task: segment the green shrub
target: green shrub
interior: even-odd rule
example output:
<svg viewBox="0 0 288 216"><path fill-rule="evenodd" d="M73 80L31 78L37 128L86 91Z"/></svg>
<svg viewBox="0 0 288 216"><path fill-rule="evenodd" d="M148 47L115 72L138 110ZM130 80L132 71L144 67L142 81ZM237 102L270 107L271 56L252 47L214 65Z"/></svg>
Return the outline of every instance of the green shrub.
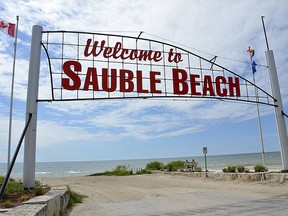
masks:
<svg viewBox="0 0 288 216"><path fill-rule="evenodd" d="M184 169L184 163L186 162L182 161L178 160L179 161L172 161L168 163L165 167L166 170L169 171L175 171L179 170Z"/></svg>
<svg viewBox="0 0 288 216"><path fill-rule="evenodd" d="M257 165L255 166L254 167L254 171L257 172L265 172L269 170L264 166L262 165Z"/></svg>
<svg viewBox="0 0 288 216"><path fill-rule="evenodd" d="M227 171L231 173L235 173L236 171L236 166L228 166L227 169Z"/></svg>
<svg viewBox="0 0 288 216"><path fill-rule="evenodd" d="M288 170L282 170L279 172L284 173L288 173Z"/></svg>
<svg viewBox="0 0 288 216"><path fill-rule="evenodd" d="M70 194L70 198L68 202L67 208L71 208L72 207L77 203L81 203L83 202L83 198L87 197L83 195L81 195L71 190L72 189L68 186L67 185L69 196Z"/></svg>
<svg viewBox="0 0 288 216"><path fill-rule="evenodd" d="M35 188L33 189L24 189L23 187L23 183L19 180L20 181L13 180L15 179L10 179L7 184L5 189L4 194L2 201L1 207L11 208L19 205L20 203L19 201L24 202L22 201L26 201L35 195L37 195L35 196L42 195L49 190L49 189L48 185L44 186L39 182L41 181L35 181ZM2 185L4 181L4 177L0 177L0 185ZM40 193L41 190L41 194Z"/></svg>
<svg viewBox="0 0 288 216"><path fill-rule="evenodd" d="M40 196L45 194L45 191L43 187L35 187L33 190L33 191L35 195L36 196Z"/></svg>
<svg viewBox="0 0 288 216"><path fill-rule="evenodd" d="M118 165L113 171L114 174L115 172L115 175L129 175L133 174L132 170L128 170L129 166L123 165Z"/></svg>
<svg viewBox="0 0 288 216"><path fill-rule="evenodd" d="M236 166L228 166L227 168L223 168L222 171L226 173L235 173L237 168Z"/></svg>
<svg viewBox="0 0 288 216"><path fill-rule="evenodd" d="M145 169L148 170L159 170L163 169L163 163L161 162L155 161L151 161L153 162L149 162L146 166Z"/></svg>
<svg viewBox="0 0 288 216"><path fill-rule="evenodd" d="M14 204L9 200L5 200L3 203L3 204L5 207L6 208L10 208L14 207Z"/></svg>
<svg viewBox="0 0 288 216"><path fill-rule="evenodd" d="M201 167L197 167L193 170L196 172L202 172L202 168Z"/></svg>
<svg viewBox="0 0 288 216"><path fill-rule="evenodd" d="M142 174L151 174L151 171L149 171L145 169L142 169L138 171L135 173L139 175Z"/></svg>
<svg viewBox="0 0 288 216"><path fill-rule="evenodd" d="M4 176L0 176L0 184L2 185L5 179L5 177Z"/></svg>
<svg viewBox="0 0 288 216"><path fill-rule="evenodd" d="M87 176L104 176L106 174L103 172L101 173L94 173Z"/></svg>
<svg viewBox="0 0 288 216"><path fill-rule="evenodd" d="M23 187L23 185L21 181L15 181L14 179L10 179L7 185L6 186L5 190L5 194L8 195L20 193L24 193L25 191Z"/></svg>
<svg viewBox="0 0 288 216"><path fill-rule="evenodd" d="M239 173L243 173L245 171L245 167L243 166L239 166L238 165L237 170Z"/></svg>
<svg viewBox="0 0 288 216"><path fill-rule="evenodd" d="M105 172L99 173L90 174L89 176L120 176L133 175L133 171L131 170L129 170L129 166L125 166L119 165L114 169L112 170L114 171L110 171L106 170ZM136 174L151 174L151 172L145 169L141 169L136 172Z"/></svg>
<svg viewBox="0 0 288 216"><path fill-rule="evenodd" d="M35 180L35 188L43 187L43 185L39 180Z"/></svg>
<svg viewBox="0 0 288 216"><path fill-rule="evenodd" d="M111 171L106 170L105 172L99 173L90 174L89 176L120 176L133 175L133 171L131 170L129 170L129 164L128 166L124 165L118 165Z"/></svg>
<svg viewBox="0 0 288 216"><path fill-rule="evenodd" d="M113 171L129 171L128 168L129 170L129 165L117 165L114 169Z"/></svg>
<svg viewBox="0 0 288 216"><path fill-rule="evenodd" d="M29 196L27 195L22 195L20 198L21 202L25 202L25 201L29 200Z"/></svg>
<svg viewBox="0 0 288 216"><path fill-rule="evenodd" d="M111 174L112 175L120 176L131 175L133 174L132 170L128 170L129 166L123 165L118 165L112 172L108 171L104 172L108 174L107 175Z"/></svg>
<svg viewBox="0 0 288 216"><path fill-rule="evenodd" d="M133 173L133 171L131 170L129 170L129 164L128 166L124 165L118 165L111 173L113 174L111 175L121 176L132 175Z"/></svg>

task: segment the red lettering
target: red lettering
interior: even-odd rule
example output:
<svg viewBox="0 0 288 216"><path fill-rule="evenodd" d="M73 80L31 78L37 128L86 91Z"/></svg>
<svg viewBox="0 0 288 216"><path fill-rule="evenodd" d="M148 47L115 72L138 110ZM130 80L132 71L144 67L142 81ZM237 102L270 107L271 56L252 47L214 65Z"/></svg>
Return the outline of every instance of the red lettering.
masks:
<svg viewBox="0 0 288 216"><path fill-rule="evenodd" d="M147 51L141 50L139 52L139 60L142 61L143 60L144 61L148 60L151 61L151 57L152 51L151 50Z"/></svg>
<svg viewBox="0 0 288 216"><path fill-rule="evenodd" d="M89 86L92 85L93 92L94 91L99 91L98 80L96 68L94 68L88 67L86 76L83 90L87 91L88 89L89 91Z"/></svg>
<svg viewBox="0 0 288 216"><path fill-rule="evenodd" d="M227 89L225 88L221 88L221 84L225 84L223 85L227 84L226 79L224 76L217 76L215 80L216 88L216 92L218 96L222 96L223 97L227 96Z"/></svg>
<svg viewBox="0 0 288 216"><path fill-rule="evenodd" d="M143 82L142 71L138 70L137 71L137 92L140 93L148 93L148 90L143 89Z"/></svg>
<svg viewBox="0 0 288 216"><path fill-rule="evenodd" d="M87 57L91 55L95 57L99 56L102 52L104 54L102 54L104 58L108 58L113 57L114 59L118 59L119 58L123 60L128 59L133 60L137 59L140 61L152 61L158 62L162 60L162 52L160 51L145 50L129 49L124 49L122 46L121 42L116 42L114 46L115 47L105 47L105 40L102 40L100 45L97 44L100 42L96 41L94 42L93 46L91 46L92 38L88 38L86 44L84 51L84 56ZM181 55L180 53L177 58L177 53L176 53L177 61L177 62L181 61L177 59L181 59L182 62Z"/></svg>
<svg viewBox="0 0 288 216"><path fill-rule="evenodd" d="M188 92L188 84L186 82L188 76L186 71L182 69L178 69L174 68L172 69L173 77L173 82L174 94L187 94ZM182 86L182 90L180 89L180 85ZM181 78L178 76L181 75Z"/></svg>
<svg viewBox="0 0 288 216"><path fill-rule="evenodd" d="M129 57L129 50L127 49L122 49L122 53L121 51L119 57L120 58L123 60L130 58ZM127 56L124 55L128 54L127 55Z"/></svg>
<svg viewBox="0 0 288 216"><path fill-rule="evenodd" d="M134 60L137 59L137 50L131 50L130 55L129 56L130 60Z"/></svg>
<svg viewBox="0 0 288 216"><path fill-rule="evenodd" d="M169 51L168 56L168 61L171 62L173 61L173 50L172 47Z"/></svg>
<svg viewBox="0 0 288 216"><path fill-rule="evenodd" d="M157 90L156 88L156 84L159 83L161 83L161 80L157 79L156 80L156 76L161 75L161 73L159 72L154 71L150 71L150 85L151 93L157 93L161 94L162 92L161 90Z"/></svg>
<svg viewBox="0 0 288 216"><path fill-rule="evenodd" d="M87 57L91 55L91 54L95 57L96 57L101 53L103 49L105 44L105 40L102 40L101 42L100 49L97 54L97 52L96 52L98 44L98 41L96 41L94 42L92 50L89 53L89 50L92 39L88 39L86 43L85 49L84 52L84 56Z"/></svg>
<svg viewBox="0 0 288 216"><path fill-rule="evenodd" d="M201 92L197 92L197 86L200 86L200 82L196 81L196 77L197 79L200 78L200 75L196 74L190 74L190 78L191 90L191 95L201 95Z"/></svg>
<svg viewBox="0 0 288 216"><path fill-rule="evenodd" d="M173 53L173 49L172 47L169 51L168 56L168 61L171 62L179 63L179 62L183 61L182 56L181 58L181 53Z"/></svg>
<svg viewBox="0 0 288 216"><path fill-rule="evenodd" d="M230 96L234 96L239 97L241 96L240 91L240 84L239 77L234 77L235 78L235 82L233 82L233 77L229 77L228 78L229 88ZM235 88L236 95L234 94L234 90Z"/></svg>
<svg viewBox="0 0 288 216"><path fill-rule="evenodd" d="M205 96L209 95L211 96L215 96L214 90L213 88L213 84L211 76L207 75L205 75L203 81L204 82L203 87L203 95Z"/></svg>
<svg viewBox="0 0 288 216"><path fill-rule="evenodd" d="M162 53L159 51L155 51L154 54L153 60L157 62L162 60Z"/></svg>
<svg viewBox="0 0 288 216"><path fill-rule="evenodd" d="M120 70L120 92L132 92L134 89L134 84L132 80L133 80L133 72L129 70L121 69ZM126 83L127 85L129 87L126 87ZM126 76L127 74L127 78Z"/></svg>
<svg viewBox="0 0 288 216"><path fill-rule="evenodd" d="M122 48L122 44L119 42L117 42L114 47L113 58L116 59L120 57L119 54L117 57L117 55L121 49Z"/></svg>
<svg viewBox="0 0 288 216"><path fill-rule="evenodd" d="M117 86L117 69L111 69L111 73L110 80L109 79L108 70L107 68L103 68L102 71L102 87L103 91L110 92L114 92L116 90ZM109 80L110 82L110 87L108 86L109 84Z"/></svg>
<svg viewBox="0 0 288 216"><path fill-rule="evenodd" d="M106 47L104 50L103 55L104 58L108 58L112 56L113 55L112 51L114 50L110 47Z"/></svg>
<svg viewBox="0 0 288 216"><path fill-rule="evenodd" d="M78 74L75 73L75 71L77 72L81 72L82 68L81 64L79 62L75 61L66 61L63 65L63 69L64 73L70 78L62 78L62 86L64 89L71 90L77 90L79 89L81 85L81 81L78 75ZM74 67L74 71L70 69L72 65ZM70 79L73 83L73 84L70 85Z"/></svg>
<svg viewBox="0 0 288 216"><path fill-rule="evenodd" d="M156 51L148 50L149 51L143 50L139 50L138 53L139 53L138 58L141 61L146 61L146 60L158 62L162 60L162 56L161 58L162 53L160 51Z"/></svg>

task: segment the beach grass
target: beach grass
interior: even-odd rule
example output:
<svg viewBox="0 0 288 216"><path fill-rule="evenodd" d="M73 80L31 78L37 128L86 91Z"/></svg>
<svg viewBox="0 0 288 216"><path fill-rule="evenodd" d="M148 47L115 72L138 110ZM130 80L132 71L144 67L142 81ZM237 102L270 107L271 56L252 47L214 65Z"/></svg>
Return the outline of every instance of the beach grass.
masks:
<svg viewBox="0 0 288 216"><path fill-rule="evenodd" d="M127 165L118 165L111 171L106 170L105 172L91 174L88 176L122 176L135 175L146 174L151 174L151 172L145 169L140 169L134 174L133 171L134 170L129 169L129 166Z"/></svg>
<svg viewBox="0 0 288 216"><path fill-rule="evenodd" d="M180 160L176 160L178 161L172 161L166 164L163 163L158 161L152 161L146 164L145 169L140 169L135 172L134 173L132 169L129 169L129 165L118 165L111 171L106 170L105 172L97 173L90 174L89 176L121 176L134 175L147 174L151 174L151 170L172 171L184 171L185 167L185 162ZM190 171L195 172L202 172L202 168L200 167L196 167L192 170L188 170Z"/></svg>
<svg viewBox="0 0 288 216"><path fill-rule="evenodd" d="M257 165L255 166L254 167L254 171L257 172L265 172L269 170L264 166L262 165Z"/></svg>
<svg viewBox="0 0 288 216"><path fill-rule="evenodd" d="M169 163L165 164L161 162L157 161L153 161L147 164L145 168L145 169L150 170L158 170L171 172L172 171L183 171L198 172L202 172L202 168L199 166L197 166L198 163L196 162L196 166L191 169L185 170L185 161L180 160L176 160L174 161L170 161Z"/></svg>
<svg viewBox="0 0 288 216"><path fill-rule="evenodd" d="M156 161L152 161L148 163L147 162L145 169L150 170L159 170L164 169L164 164L162 162Z"/></svg>
<svg viewBox="0 0 288 216"><path fill-rule="evenodd" d="M76 193L76 192L71 190L70 186L67 186L69 195L70 195L70 198L68 202L67 208L72 208L75 204L80 203L82 203L84 198L87 197L87 196L79 194L80 193Z"/></svg>
<svg viewBox="0 0 288 216"><path fill-rule="evenodd" d="M6 186L4 195L2 201L1 199L0 208L10 208L15 207L19 205L23 202L28 200L36 196L42 195L46 193L46 192L50 190L50 187L46 185L42 185L39 181L35 180L35 188L31 189L24 189L22 181L11 178ZM0 183L1 187L4 181L4 177L0 175Z"/></svg>
<svg viewBox="0 0 288 216"><path fill-rule="evenodd" d="M179 170L184 169L185 165L183 164L186 162L178 160L176 161L172 161L165 165L164 168L165 169L168 171L175 171Z"/></svg>

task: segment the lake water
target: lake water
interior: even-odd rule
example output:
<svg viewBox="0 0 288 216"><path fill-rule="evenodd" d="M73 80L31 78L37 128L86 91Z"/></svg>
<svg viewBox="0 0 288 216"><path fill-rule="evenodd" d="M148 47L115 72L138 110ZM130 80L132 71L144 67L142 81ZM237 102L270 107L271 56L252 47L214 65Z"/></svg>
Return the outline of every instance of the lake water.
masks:
<svg viewBox="0 0 288 216"><path fill-rule="evenodd" d="M95 161L86 161L64 162L40 162L36 163L36 177L53 177L76 176L82 176L114 169L118 165L129 165L129 168L136 169L145 168L146 164L152 161L157 161L165 163L165 164L172 161L179 160L185 161L194 159L198 164L204 171L204 156L197 156L192 158L187 157L169 158L142 159L128 160L117 160ZM207 155L207 162L208 170L221 170L229 165L236 165L251 166L259 164L262 165L262 157L261 153L250 153L246 154L220 155L211 156ZM266 152L265 157L266 165L281 165L281 159L280 152ZM23 174L23 163L16 163L12 172L11 177L16 178L22 178ZM7 166L5 163L0 163L0 175L4 176L6 172Z"/></svg>

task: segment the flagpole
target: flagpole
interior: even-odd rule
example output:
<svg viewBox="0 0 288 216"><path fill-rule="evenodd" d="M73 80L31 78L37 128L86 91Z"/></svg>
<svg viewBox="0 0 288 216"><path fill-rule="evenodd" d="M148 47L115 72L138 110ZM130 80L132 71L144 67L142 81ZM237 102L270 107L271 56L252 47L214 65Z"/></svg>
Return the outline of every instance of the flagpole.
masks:
<svg viewBox="0 0 288 216"><path fill-rule="evenodd" d="M257 101L256 105L258 118L258 123L260 139L261 149L262 158L262 162L263 166L266 166L265 159L265 157L264 152L265 154L264 147L263 139L262 126L260 114L259 105L258 101L259 103L259 98L258 89L256 87L256 83L253 69L252 71L253 77L254 88L256 99L256 103ZM250 55L250 59L251 65L252 67L252 55ZM250 50L250 46L248 49Z"/></svg>
<svg viewBox="0 0 288 216"><path fill-rule="evenodd" d="M11 143L12 125L12 119L13 103L14 85L15 70L16 56L17 47L18 29L19 17L17 14L16 18L17 22L16 23L16 30L14 46L14 55L13 62L12 79L11 89L10 106L10 110L9 123L9 127L8 144L8 149L7 166L7 170L9 169L10 163L11 147Z"/></svg>
<svg viewBox="0 0 288 216"><path fill-rule="evenodd" d="M259 104L258 105L259 99L258 90L255 86L255 92L257 103L256 103L258 118L258 123L259 129L260 139L262 154L262 160L263 166L266 166L265 160L264 149L263 137L262 128L261 119L260 115ZM255 77L253 73L253 78L254 86L256 82L255 81Z"/></svg>
<svg viewBox="0 0 288 216"><path fill-rule="evenodd" d="M269 47L268 40L266 32L265 23L264 25L264 20L265 16L261 16L262 24L265 38L266 46L267 46L267 50L269 51Z"/></svg>

